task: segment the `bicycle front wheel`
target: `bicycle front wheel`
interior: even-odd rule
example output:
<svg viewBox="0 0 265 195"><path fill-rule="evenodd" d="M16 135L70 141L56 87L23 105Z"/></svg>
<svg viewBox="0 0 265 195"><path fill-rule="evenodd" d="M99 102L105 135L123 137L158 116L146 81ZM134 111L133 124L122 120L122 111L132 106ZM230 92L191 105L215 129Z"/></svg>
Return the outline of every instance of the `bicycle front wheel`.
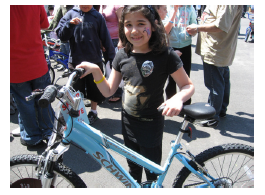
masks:
<svg viewBox="0 0 265 195"><path fill-rule="evenodd" d="M209 180L218 188L254 188L254 149L253 147L241 144L226 144L221 146L217 146L204 151L195 157L196 162L205 168L211 176L215 178L215 180ZM187 188L191 187L192 188L197 187L205 183L204 181L199 178L185 167L179 172L173 184L173 187L180 188ZM199 170L193 161L189 164L196 170Z"/></svg>
<svg viewBox="0 0 265 195"><path fill-rule="evenodd" d="M39 157L38 155L16 155L18 156L13 156L10 160L10 187L13 188L40 188L42 187L41 182L42 181L38 179L36 175L37 174L37 170L36 170ZM72 170L61 163L56 163L54 167L54 179L52 183L51 188L86 188L85 184L77 174L72 171Z"/></svg>

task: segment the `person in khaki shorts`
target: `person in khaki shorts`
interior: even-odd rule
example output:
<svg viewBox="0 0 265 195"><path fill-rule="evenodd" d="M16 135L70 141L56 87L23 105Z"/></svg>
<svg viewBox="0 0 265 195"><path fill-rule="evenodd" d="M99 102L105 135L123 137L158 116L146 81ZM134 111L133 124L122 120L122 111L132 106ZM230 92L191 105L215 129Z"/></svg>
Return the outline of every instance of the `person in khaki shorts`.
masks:
<svg viewBox="0 0 265 195"><path fill-rule="evenodd" d="M198 33L197 43L195 53L201 56L203 62L204 72L204 79L205 85L210 91L208 99L209 104L215 108L216 114L213 118L209 120L203 125L209 127L217 127L219 121L219 117L225 117L229 102L230 90L230 72L229 67L233 62L237 45L238 31L243 8L243 5L207 5L202 15L200 24L198 25L194 24L187 26L186 30L191 35Z"/></svg>

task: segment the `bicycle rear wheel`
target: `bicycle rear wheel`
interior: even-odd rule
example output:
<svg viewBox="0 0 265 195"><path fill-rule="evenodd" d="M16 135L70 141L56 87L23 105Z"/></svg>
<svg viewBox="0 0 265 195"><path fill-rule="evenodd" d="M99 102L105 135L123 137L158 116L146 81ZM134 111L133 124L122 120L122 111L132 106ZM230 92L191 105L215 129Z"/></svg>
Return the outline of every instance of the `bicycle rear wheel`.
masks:
<svg viewBox="0 0 265 195"><path fill-rule="evenodd" d="M10 187L13 188L40 188L42 187L41 182L37 177L36 175L37 171L36 170L39 157L38 155L19 155L11 157L10 162ZM54 173L56 177L57 175L56 179L52 185L51 188L86 188L85 184L80 177L69 168L64 165L61 163L56 163L54 167Z"/></svg>
<svg viewBox="0 0 265 195"><path fill-rule="evenodd" d="M216 179L213 183L217 188L254 188L254 149L253 147L241 144L226 144L221 146L217 146L204 151L195 157L196 162L205 168L206 168L209 174ZM185 167L179 172L173 184L173 187L178 188L184 187L185 188L191 188L196 187L205 183L205 182L192 173ZM193 161L189 164L196 170L199 170Z"/></svg>

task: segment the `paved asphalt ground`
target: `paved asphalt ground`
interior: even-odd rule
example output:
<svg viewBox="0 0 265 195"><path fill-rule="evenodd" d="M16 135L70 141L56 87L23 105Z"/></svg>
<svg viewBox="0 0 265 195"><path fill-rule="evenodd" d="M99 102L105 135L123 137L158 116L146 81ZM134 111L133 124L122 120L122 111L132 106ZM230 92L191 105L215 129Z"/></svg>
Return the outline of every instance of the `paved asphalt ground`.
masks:
<svg viewBox="0 0 265 195"><path fill-rule="evenodd" d="M227 117L221 120L218 127L216 129L190 125L193 129L193 133L192 140L184 134L183 141L183 145L187 146L193 154L197 154L210 147L226 143L242 143L254 146L254 43L245 43L244 38L245 30L248 24L248 19L242 18L241 23L241 27L236 54L233 65L230 67L231 77L231 91L230 104L227 113ZM75 172L84 180L88 187L97 188L119 188L124 186L115 179L102 167L88 155L73 145L64 155L64 164L71 168ZM112 138L123 143L121 132L121 123L120 118L121 102L115 103L109 103L107 100L98 107L99 120L94 123L93 126ZM207 102L209 92L204 85L203 72L203 68L201 58L195 52L195 47L198 37L194 37L192 43L192 63L191 78L195 86L196 91L192 98L192 102ZM166 117L163 142L163 151L162 164L164 163L170 148L170 141L175 139L180 125L183 119L180 117ZM45 148L33 150L21 145L18 137L13 137L11 131L18 127L17 111L15 115L10 115L10 157L19 154L41 154ZM172 183L178 172L183 167L174 159L164 183L164 187L171 187ZM109 152L126 168L128 168L125 158L111 151ZM58 85L65 85L66 79L58 81ZM56 71L56 77L62 73ZM145 174L143 174L143 181L145 181ZM87 113L91 108L86 108ZM57 102L55 102L51 105L55 106Z"/></svg>

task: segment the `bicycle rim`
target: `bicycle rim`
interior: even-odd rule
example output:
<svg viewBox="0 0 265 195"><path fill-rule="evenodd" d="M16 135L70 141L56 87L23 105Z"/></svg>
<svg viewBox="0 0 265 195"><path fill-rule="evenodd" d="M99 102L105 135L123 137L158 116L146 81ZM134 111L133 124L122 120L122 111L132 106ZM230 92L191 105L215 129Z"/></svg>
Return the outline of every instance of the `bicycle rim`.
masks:
<svg viewBox="0 0 265 195"><path fill-rule="evenodd" d="M42 188L41 181L36 177L37 171L35 170L37 166L36 164L19 164L11 167L10 168L10 187L13 188ZM57 177L54 183L51 187L52 188L74 188L75 186L66 178L56 171L54 169L54 173Z"/></svg>
<svg viewBox="0 0 265 195"><path fill-rule="evenodd" d="M232 153L227 153L216 156L205 161L203 167L206 168L209 174L216 179L213 183L217 188L254 188L254 156L249 155L242 152L230 152ZM196 187L203 184L205 182L192 173L188 175L183 184L182 187L186 188L191 187Z"/></svg>

